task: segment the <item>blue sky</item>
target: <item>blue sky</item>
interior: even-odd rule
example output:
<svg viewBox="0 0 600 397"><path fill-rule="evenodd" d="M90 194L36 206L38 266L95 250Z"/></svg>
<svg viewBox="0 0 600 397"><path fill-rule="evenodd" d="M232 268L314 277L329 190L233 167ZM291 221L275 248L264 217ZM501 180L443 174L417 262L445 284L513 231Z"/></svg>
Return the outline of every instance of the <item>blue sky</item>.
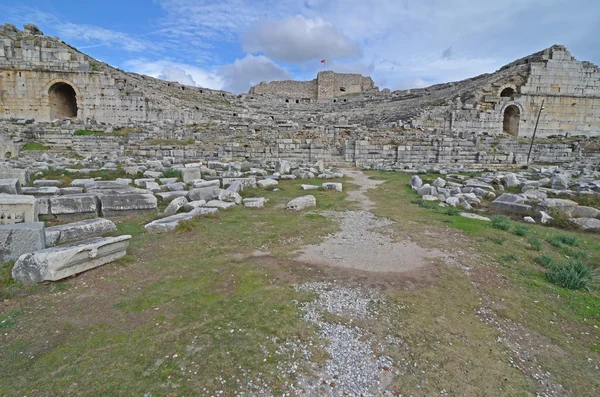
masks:
<svg viewBox="0 0 600 397"><path fill-rule="evenodd" d="M555 44L565 44L577 59L600 63L600 3L596 0L344 0L266 0L262 1L226 0L82 0L76 1L36 0L0 1L0 23L11 23L19 27L32 21L47 35L57 36L91 56L123 69L188 84L240 93L258 82L290 78L310 80L322 69L321 59L327 59L327 69L370 75L381 88L402 89L458 80L497 70L502 65Z"/></svg>

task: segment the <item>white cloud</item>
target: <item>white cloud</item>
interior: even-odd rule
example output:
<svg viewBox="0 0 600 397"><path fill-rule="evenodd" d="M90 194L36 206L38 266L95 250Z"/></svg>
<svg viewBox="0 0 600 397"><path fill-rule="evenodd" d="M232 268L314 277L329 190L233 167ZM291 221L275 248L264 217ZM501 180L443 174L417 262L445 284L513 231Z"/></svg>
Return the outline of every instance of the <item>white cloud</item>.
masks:
<svg viewBox="0 0 600 397"><path fill-rule="evenodd" d="M125 33L106 29L96 26L91 25L68 23L60 23L55 26L60 36L64 39L81 41L98 45L102 45L110 47L119 46L128 51L135 52L144 51L156 46L144 40L133 37Z"/></svg>
<svg viewBox="0 0 600 397"><path fill-rule="evenodd" d="M182 63L178 63L165 60L153 61L145 59L133 59L125 62L125 66L130 70L134 72L169 81L176 81L183 84L219 90L223 88L223 79L217 74L211 71L205 70L196 66Z"/></svg>
<svg viewBox="0 0 600 397"><path fill-rule="evenodd" d="M245 58L236 60L231 64L223 66L219 69L218 73L224 82L223 89L237 93L247 92L252 85L256 85L263 81L282 80L291 79L292 77L288 71L276 64L270 59L264 56L259 56L247 55Z"/></svg>
<svg viewBox="0 0 600 397"><path fill-rule="evenodd" d="M308 19L301 15L296 15L277 21L259 21L243 40L243 47L246 52L253 53L262 52L267 56L279 61L298 63L316 59L344 59L359 58L363 55L359 45L353 42L334 25L320 18Z"/></svg>

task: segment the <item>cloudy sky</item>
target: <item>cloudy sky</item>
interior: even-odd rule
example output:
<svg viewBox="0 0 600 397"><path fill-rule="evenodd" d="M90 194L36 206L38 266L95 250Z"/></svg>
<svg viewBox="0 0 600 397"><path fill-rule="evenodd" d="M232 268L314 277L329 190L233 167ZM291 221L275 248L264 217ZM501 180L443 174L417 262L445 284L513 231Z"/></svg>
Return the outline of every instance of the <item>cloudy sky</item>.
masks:
<svg viewBox="0 0 600 397"><path fill-rule="evenodd" d="M89 55L120 68L186 84L231 91L239 93L262 81L289 79L311 80L322 67L320 59L327 59L326 68L341 72L353 72L372 76L379 88L403 89L462 79L497 70L502 65L555 44L565 44L577 59L600 63L600 2L596 0L243 0L28 0L14 1L0 0L0 23L13 23L19 27L28 22L36 23L47 35L57 36Z"/></svg>

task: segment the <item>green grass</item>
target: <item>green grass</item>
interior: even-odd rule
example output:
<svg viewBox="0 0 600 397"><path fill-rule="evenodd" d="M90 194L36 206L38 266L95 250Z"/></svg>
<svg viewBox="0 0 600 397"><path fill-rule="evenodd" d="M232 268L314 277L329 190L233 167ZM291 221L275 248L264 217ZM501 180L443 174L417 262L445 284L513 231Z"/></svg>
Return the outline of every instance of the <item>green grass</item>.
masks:
<svg viewBox="0 0 600 397"><path fill-rule="evenodd" d="M544 255L539 257L535 258L535 262L542 266L546 268L550 268L554 267L555 260L554 260L552 256L548 255Z"/></svg>
<svg viewBox="0 0 600 397"><path fill-rule="evenodd" d="M579 240L577 237L570 235L558 235L551 237L548 241L549 243L555 247L561 247L563 244L568 246L572 246L574 247L579 245Z"/></svg>
<svg viewBox="0 0 600 397"><path fill-rule="evenodd" d="M529 229L527 226L523 225L517 225L513 230L513 234L514 234L518 236L523 236L527 235Z"/></svg>
<svg viewBox="0 0 600 397"><path fill-rule="evenodd" d="M589 289L595 275L594 269L580 260L575 260L563 265L557 266L553 266L546 272L546 276L550 282L569 289Z"/></svg>
<svg viewBox="0 0 600 397"><path fill-rule="evenodd" d="M23 314L23 310L19 309L8 313L6 314L0 314L0 329L6 329L11 327L16 324L15 318Z"/></svg>
<svg viewBox="0 0 600 397"><path fill-rule="evenodd" d="M48 150L51 148L49 147L37 142L31 142L26 144L25 144L21 150L24 151L43 151Z"/></svg>
<svg viewBox="0 0 600 397"><path fill-rule="evenodd" d="M506 216L502 215L495 215L490 218L491 220L491 226L494 228L506 231L510 229L510 218Z"/></svg>
<svg viewBox="0 0 600 397"><path fill-rule="evenodd" d="M181 178L181 171L176 169L170 168L168 168L164 170L162 174L164 178Z"/></svg>
<svg viewBox="0 0 600 397"><path fill-rule="evenodd" d="M105 135L104 131L83 130L82 130L78 130L74 132L74 136L86 136L101 135Z"/></svg>
<svg viewBox="0 0 600 397"><path fill-rule="evenodd" d="M530 245L531 249L537 251L541 251L542 249L542 242L537 238L532 236L528 238L528 242Z"/></svg>

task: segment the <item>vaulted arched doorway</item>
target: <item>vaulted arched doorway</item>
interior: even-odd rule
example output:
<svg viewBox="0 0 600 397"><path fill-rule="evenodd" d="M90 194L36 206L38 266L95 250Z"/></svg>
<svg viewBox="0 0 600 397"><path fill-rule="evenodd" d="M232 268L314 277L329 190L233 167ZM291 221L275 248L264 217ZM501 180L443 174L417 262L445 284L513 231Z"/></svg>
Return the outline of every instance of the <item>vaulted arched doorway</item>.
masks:
<svg viewBox="0 0 600 397"><path fill-rule="evenodd" d="M508 134L515 136L518 136L519 131L520 111L518 107L514 105L511 105L506 108L504 112L503 127L503 131Z"/></svg>
<svg viewBox="0 0 600 397"><path fill-rule="evenodd" d="M53 120L63 118L76 118L78 110L77 105L76 92L72 86L63 82L58 82L51 86L48 93L49 95L50 120Z"/></svg>

